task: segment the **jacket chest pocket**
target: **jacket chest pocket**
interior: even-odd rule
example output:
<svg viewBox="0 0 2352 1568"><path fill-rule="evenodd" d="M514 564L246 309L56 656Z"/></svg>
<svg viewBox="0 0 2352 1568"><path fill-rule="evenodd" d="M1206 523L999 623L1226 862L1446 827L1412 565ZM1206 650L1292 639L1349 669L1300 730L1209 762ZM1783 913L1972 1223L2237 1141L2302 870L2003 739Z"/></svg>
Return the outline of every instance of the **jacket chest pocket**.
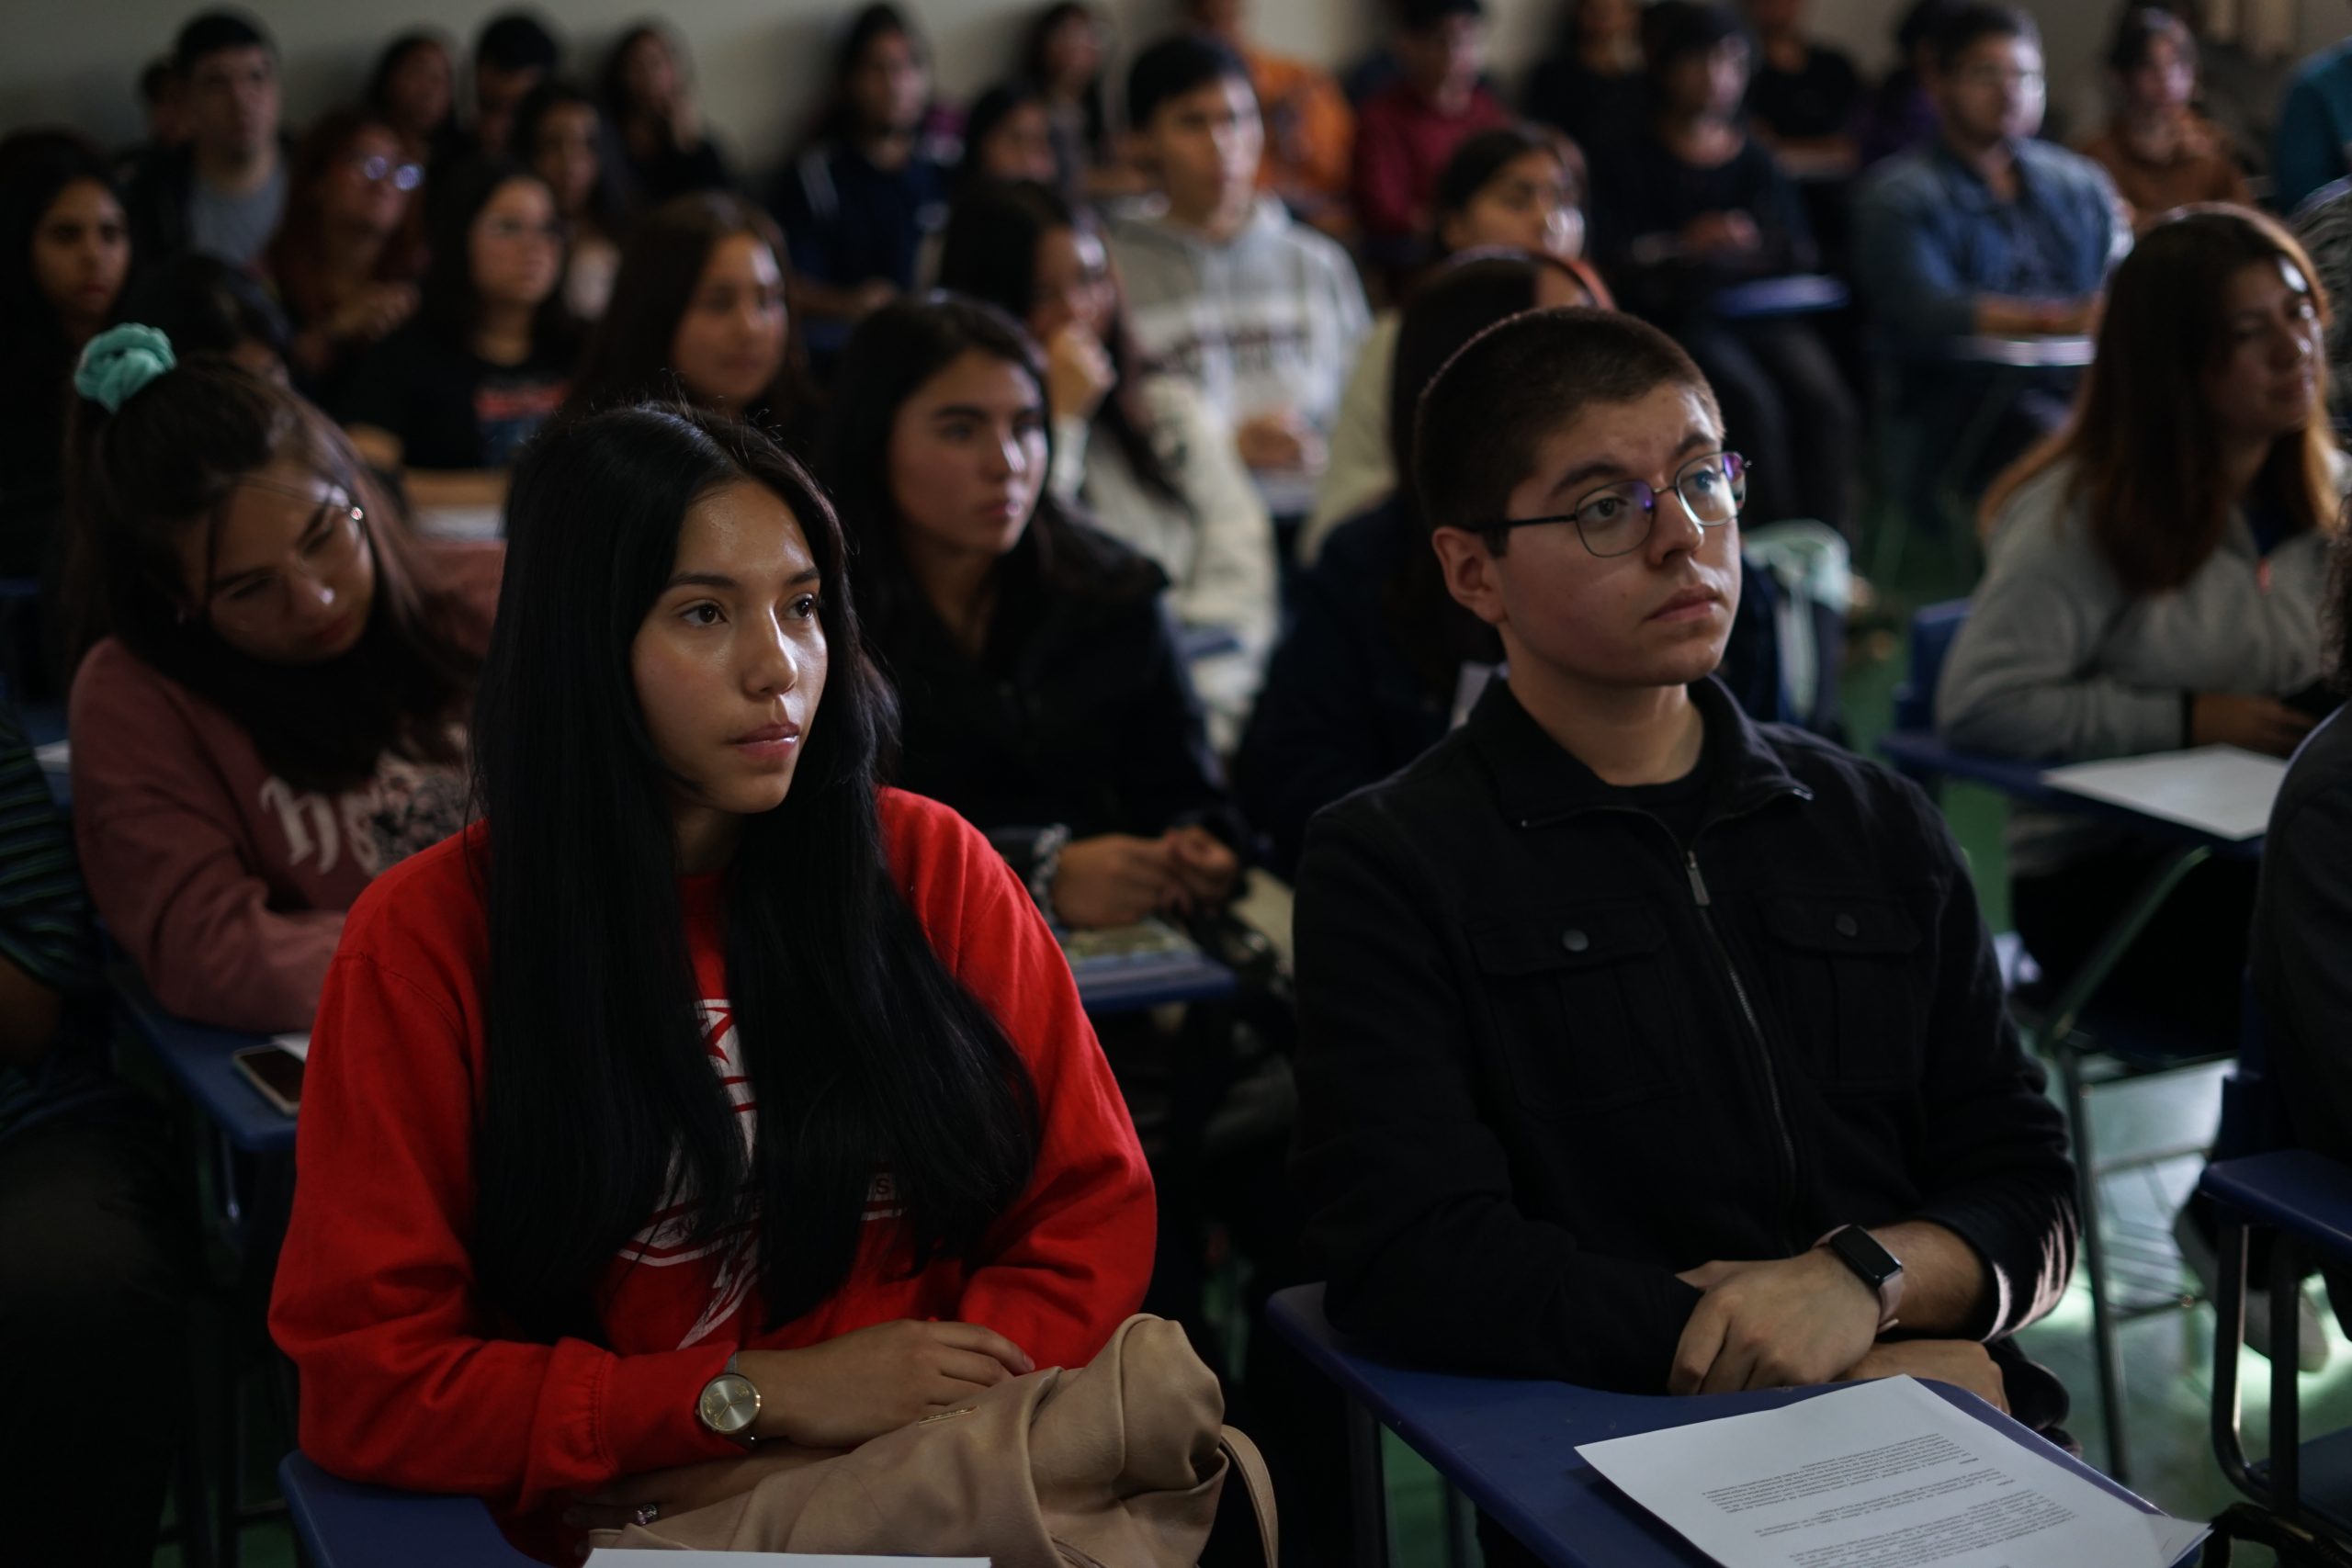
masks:
<svg viewBox="0 0 2352 1568"><path fill-rule="evenodd" d="M1760 908L1771 944L1772 987L1781 1002L1786 1028L1808 1069L1832 1090L1883 1091L1915 1085L1921 1071L1921 1023L1930 983L1917 963L1922 942L1920 927L1901 900L1878 895L1769 896Z"/></svg>
<svg viewBox="0 0 2352 1568"><path fill-rule="evenodd" d="M1666 937L1657 913L1645 905L1629 904L1579 908L1474 930L1471 941L1509 1090L1516 1102L1543 1116L1588 1115L1672 1092L1688 1083L1675 1005L1660 961Z"/></svg>

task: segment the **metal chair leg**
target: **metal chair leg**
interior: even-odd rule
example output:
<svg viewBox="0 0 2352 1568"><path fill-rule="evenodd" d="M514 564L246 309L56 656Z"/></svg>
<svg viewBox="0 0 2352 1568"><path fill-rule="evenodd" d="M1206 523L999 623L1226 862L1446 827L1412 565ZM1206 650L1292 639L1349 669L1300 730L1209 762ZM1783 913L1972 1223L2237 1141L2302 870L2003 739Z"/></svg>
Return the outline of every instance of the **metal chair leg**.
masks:
<svg viewBox="0 0 2352 1568"><path fill-rule="evenodd" d="M2092 1307L2094 1352L2103 1420L2106 1427L2109 1475L2120 1483L2129 1484L2130 1463L2122 1370L2108 1278L2104 1229L2100 1217L2099 1189L2087 1097L2082 1077L2080 1053L2067 1037L2053 1035L2049 1043L2059 1066L2074 1143L2085 1269Z"/></svg>
<svg viewBox="0 0 2352 1568"><path fill-rule="evenodd" d="M1347 1417L1357 1568L1388 1568L1390 1555L1380 1426L1368 1408L1354 1399L1348 1400Z"/></svg>

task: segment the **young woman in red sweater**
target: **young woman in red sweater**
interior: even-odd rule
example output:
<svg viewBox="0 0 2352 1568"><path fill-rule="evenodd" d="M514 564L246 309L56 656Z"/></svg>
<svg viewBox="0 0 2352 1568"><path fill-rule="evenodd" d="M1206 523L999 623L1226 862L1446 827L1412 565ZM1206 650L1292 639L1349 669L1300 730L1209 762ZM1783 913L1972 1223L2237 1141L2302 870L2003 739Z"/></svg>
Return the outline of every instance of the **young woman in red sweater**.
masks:
<svg viewBox="0 0 2352 1568"><path fill-rule="evenodd" d="M480 1494L505 1505L518 1542L559 1553L570 1529L695 1506L744 1484L741 1436L820 1449L858 1444L1039 1365L1086 1363L1140 1300L1151 1266L1154 1202L1143 1156L1058 950L1023 886L978 833L942 806L876 784L892 712L860 642L839 527L825 496L765 434L708 413L638 405L554 428L524 458L512 492L510 566L476 709L474 767L487 821L382 876L352 911L313 1030L292 1222L277 1274L272 1331L300 1371L302 1447L336 1473L420 1490ZM752 1414L735 1437L713 1404Z"/></svg>

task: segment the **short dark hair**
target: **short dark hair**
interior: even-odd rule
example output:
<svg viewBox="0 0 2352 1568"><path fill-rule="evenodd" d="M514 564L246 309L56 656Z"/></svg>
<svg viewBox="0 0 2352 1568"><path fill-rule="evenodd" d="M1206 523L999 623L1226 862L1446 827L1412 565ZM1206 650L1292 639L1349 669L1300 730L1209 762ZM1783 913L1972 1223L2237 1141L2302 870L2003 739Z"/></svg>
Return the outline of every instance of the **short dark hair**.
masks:
<svg viewBox="0 0 2352 1568"><path fill-rule="evenodd" d="M1449 17L1460 16L1484 20L1487 13L1482 0L1399 0L1396 9L1397 26L1408 33L1420 33L1429 31Z"/></svg>
<svg viewBox="0 0 2352 1568"><path fill-rule="evenodd" d="M220 9L202 12L186 23L175 39L172 62L177 74L185 80L204 58L227 50L259 47L276 54L275 43L255 18L240 10Z"/></svg>
<svg viewBox="0 0 2352 1568"><path fill-rule="evenodd" d="M559 62L560 49L550 30L532 12L511 10L498 14L486 22L476 38L474 55L477 65L509 72L528 69L552 71Z"/></svg>
<svg viewBox="0 0 2352 1568"><path fill-rule="evenodd" d="M1662 385L1682 386L1697 392L1720 423L1713 390L1690 356L1660 329L1618 312L1582 307L1524 311L1479 333L1446 363L1421 395L1415 423L1411 476L1429 525L1468 527L1502 518L1512 492L1532 472L1540 443L1592 405L1631 402Z"/></svg>
<svg viewBox="0 0 2352 1568"><path fill-rule="evenodd" d="M1251 81L1246 62L1233 50L1216 40L1191 33L1165 39L1144 51L1131 65L1127 85L1128 123L1138 131L1148 128L1159 108L1169 101L1215 83L1237 79L1246 85Z"/></svg>
<svg viewBox="0 0 2352 1568"><path fill-rule="evenodd" d="M1683 59L1708 53L1729 39L1745 37L1746 29L1741 18L1726 5L1691 0L1657 0L1643 10L1639 31L1646 75L1655 83Z"/></svg>
<svg viewBox="0 0 2352 1568"><path fill-rule="evenodd" d="M1967 50L1988 38L2018 39L2039 47L2041 40L2037 24L2030 15L2017 6L1981 0L1960 6L1947 16L1935 36L1935 57L1938 71L1950 72Z"/></svg>
<svg viewBox="0 0 2352 1568"><path fill-rule="evenodd" d="M176 73L172 61L167 58L160 58L152 62L141 71L138 80L138 90L142 105L151 108L162 102L176 80Z"/></svg>

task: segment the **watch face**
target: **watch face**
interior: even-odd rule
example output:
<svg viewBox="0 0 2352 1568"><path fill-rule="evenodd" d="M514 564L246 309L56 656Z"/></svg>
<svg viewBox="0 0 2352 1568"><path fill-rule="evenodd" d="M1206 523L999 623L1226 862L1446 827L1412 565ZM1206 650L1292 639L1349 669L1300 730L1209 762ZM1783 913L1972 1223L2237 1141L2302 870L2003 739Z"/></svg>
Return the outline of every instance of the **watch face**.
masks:
<svg viewBox="0 0 2352 1568"><path fill-rule="evenodd" d="M758 1416L761 1401L757 1388L747 1379L736 1373L722 1373L705 1385L698 1403L698 1414L705 1426L722 1436L736 1437L747 1430Z"/></svg>
<svg viewBox="0 0 2352 1568"><path fill-rule="evenodd" d="M1849 1226L1835 1235L1830 1244L1849 1267L1874 1286L1883 1284L1901 1270L1901 1263L1866 1231L1857 1226Z"/></svg>

